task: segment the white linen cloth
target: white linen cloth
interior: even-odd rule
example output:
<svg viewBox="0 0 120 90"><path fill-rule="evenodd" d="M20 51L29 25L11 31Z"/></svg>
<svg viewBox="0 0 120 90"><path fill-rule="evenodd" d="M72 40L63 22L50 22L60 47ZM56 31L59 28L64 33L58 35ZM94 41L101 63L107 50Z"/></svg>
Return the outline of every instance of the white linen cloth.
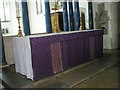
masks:
<svg viewBox="0 0 120 90"><path fill-rule="evenodd" d="M32 66L31 51L30 42L29 37L14 37L13 40L13 49L14 53L15 65L16 72L18 72L23 75L28 76L26 77L33 80L33 70Z"/></svg>

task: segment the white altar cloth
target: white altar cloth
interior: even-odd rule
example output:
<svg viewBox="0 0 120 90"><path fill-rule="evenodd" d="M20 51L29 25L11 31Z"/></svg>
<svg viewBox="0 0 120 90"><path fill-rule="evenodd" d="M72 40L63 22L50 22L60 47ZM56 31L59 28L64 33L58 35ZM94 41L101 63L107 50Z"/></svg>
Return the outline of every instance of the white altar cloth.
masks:
<svg viewBox="0 0 120 90"><path fill-rule="evenodd" d="M13 38L13 47L14 51L15 65L16 72L18 72L23 75L24 75L28 76L26 77L33 80L33 70L32 66L31 53L31 49L30 44L29 37L17 37Z"/></svg>

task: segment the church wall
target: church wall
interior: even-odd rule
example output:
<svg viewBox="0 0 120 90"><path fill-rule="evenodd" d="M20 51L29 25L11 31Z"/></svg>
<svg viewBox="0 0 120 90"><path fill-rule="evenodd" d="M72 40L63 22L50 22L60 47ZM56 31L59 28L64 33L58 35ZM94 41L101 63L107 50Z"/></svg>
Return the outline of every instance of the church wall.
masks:
<svg viewBox="0 0 120 90"><path fill-rule="evenodd" d="M119 1L118 8L118 16L120 16L120 10L119 12L120 8L120 3ZM119 18L118 21L118 25L120 29L120 17L117 18ZM120 31L119 29L119 33L120 35Z"/></svg>
<svg viewBox="0 0 120 90"><path fill-rule="evenodd" d="M117 8L116 5L117 7L116 3L110 2L104 2L105 4L105 10L109 11L108 12L109 19L108 24L108 34L103 36L104 37L103 40L103 48L106 49L114 49L118 48L118 39L117 41L118 37L118 31L117 24L118 26L117 19L118 19L117 16L117 10L116 12ZM95 23L96 12L98 12L98 4L102 2L93 2L93 11L94 21ZM95 24L94 27L95 29L96 27L96 23L93 24Z"/></svg>
<svg viewBox="0 0 120 90"><path fill-rule="evenodd" d="M12 3L11 1L9 2L10 16L10 22L2 22L2 29L5 28L7 28L9 33L6 35L17 35L18 29L18 23L16 17L15 3L15 0L12 0Z"/></svg>
<svg viewBox="0 0 120 90"><path fill-rule="evenodd" d="M117 9L118 13L118 30L120 36L120 29L119 31L120 25L120 1L118 4L118 11Z"/></svg>
<svg viewBox="0 0 120 90"><path fill-rule="evenodd" d="M34 1L30 1L28 0L28 6L29 14L29 18L30 26L31 34L40 33L45 33L46 32L45 19L44 5L44 0L40 0L42 1L42 13L38 14L37 15L36 4L35 0Z"/></svg>
<svg viewBox="0 0 120 90"><path fill-rule="evenodd" d="M18 23L16 17L15 2L15 0L13 0L9 2L10 16L10 22L1 22L2 28L2 29L7 28L8 30L8 34L4 35L4 38L3 36L5 50L6 60L8 64L13 64L14 62L13 51L12 47L13 49L12 42L12 38L15 34L16 36L18 32ZM21 25L22 27L22 24Z"/></svg>
<svg viewBox="0 0 120 90"><path fill-rule="evenodd" d="M44 5L44 3L43 1L45 0L41 0L42 2L43 10L41 11L44 11L40 14L37 14L36 7L36 5L35 0L33 1L28 0L28 4L29 16L30 26L31 34L40 33L45 33L46 32L45 21ZM16 9L14 8L16 8L15 4L15 0L9 2L10 6L9 4L10 8L9 7L10 11L10 22L2 22L2 28L7 28L9 32L8 34L4 35L5 36L17 35L18 31L18 22L16 16ZM21 26L22 28L21 29L23 30L23 24L21 19ZM22 17L22 12L21 14ZM22 9L20 10L22 11Z"/></svg>
<svg viewBox="0 0 120 90"><path fill-rule="evenodd" d="M117 9L118 13L118 33L119 35L118 40L118 44L120 50L120 16L119 18L120 14L120 10L119 12L120 8L120 1L118 5L118 11Z"/></svg>
<svg viewBox="0 0 120 90"><path fill-rule="evenodd" d="M2 29L7 28L8 30L8 34L4 34L3 37L4 42L5 52L6 60L8 64L13 64L14 62L13 50L12 39L16 34L17 36L18 30L18 22L16 16L16 11L15 6L16 8L15 4L15 0L13 0L9 2L10 17L10 22L1 22L2 28ZM23 31L22 21L21 22L21 26L22 28L21 28Z"/></svg>
<svg viewBox="0 0 120 90"><path fill-rule="evenodd" d="M118 25L117 18L118 20L118 15L117 8L118 10L118 5L117 4L119 3L115 3L115 2L111 4L111 13L112 17L111 20L111 24L112 28L111 26L112 32L111 44L112 43L111 45L113 49L117 48L118 46Z"/></svg>

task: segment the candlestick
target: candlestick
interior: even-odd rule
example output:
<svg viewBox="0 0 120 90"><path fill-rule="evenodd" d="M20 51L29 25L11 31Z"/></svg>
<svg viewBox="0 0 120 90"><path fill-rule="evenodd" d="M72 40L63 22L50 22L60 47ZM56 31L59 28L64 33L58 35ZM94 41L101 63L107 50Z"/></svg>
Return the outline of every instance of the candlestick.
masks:
<svg viewBox="0 0 120 90"><path fill-rule="evenodd" d="M20 24L20 17L21 19L20 10L20 0L16 0L15 4L16 2L16 17L18 21L18 35L16 35L20 37L23 36Z"/></svg>
<svg viewBox="0 0 120 90"><path fill-rule="evenodd" d="M19 30L18 31L18 35L16 36L20 37L23 36L20 24L20 18L22 17L16 17L18 21L18 26Z"/></svg>

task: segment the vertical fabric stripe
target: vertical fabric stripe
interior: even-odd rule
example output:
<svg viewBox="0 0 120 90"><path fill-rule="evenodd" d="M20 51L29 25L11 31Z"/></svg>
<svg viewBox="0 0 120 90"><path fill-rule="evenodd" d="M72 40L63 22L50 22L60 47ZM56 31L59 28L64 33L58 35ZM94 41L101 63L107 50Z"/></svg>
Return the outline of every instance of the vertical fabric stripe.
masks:
<svg viewBox="0 0 120 90"><path fill-rule="evenodd" d="M22 15L23 23L24 31L25 35L30 35L30 28L29 21L28 8L27 1L22 1Z"/></svg>
<svg viewBox="0 0 120 90"><path fill-rule="evenodd" d="M67 2L63 1L65 2L62 2L63 10L63 21L64 27L64 31L69 31L68 23L68 19L67 6Z"/></svg>
<svg viewBox="0 0 120 90"><path fill-rule="evenodd" d="M75 23L74 21L75 26L75 30L79 30L80 24L80 17L79 8L79 4L78 0L74 0L74 15Z"/></svg>
<svg viewBox="0 0 120 90"><path fill-rule="evenodd" d="M88 9L89 21L89 29L93 29L94 28L93 21L93 12L92 8L93 10L92 6L92 2L88 2Z"/></svg>
<svg viewBox="0 0 120 90"><path fill-rule="evenodd" d="M52 58L53 72L54 73L58 73L63 71L62 62L61 53L60 42L56 42L51 44Z"/></svg>
<svg viewBox="0 0 120 90"><path fill-rule="evenodd" d="M45 13L46 25L46 29L47 33L52 33L52 27L51 22L50 9L49 0L44 0L45 2Z"/></svg>
<svg viewBox="0 0 120 90"><path fill-rule="evenodd" d="M68 4L69 8L68 7L69 11L69 16L68 14L69 20L69 31L74 31L74 21L73 12L73 8L72 1L70 2L69 0Z"/></svg>

